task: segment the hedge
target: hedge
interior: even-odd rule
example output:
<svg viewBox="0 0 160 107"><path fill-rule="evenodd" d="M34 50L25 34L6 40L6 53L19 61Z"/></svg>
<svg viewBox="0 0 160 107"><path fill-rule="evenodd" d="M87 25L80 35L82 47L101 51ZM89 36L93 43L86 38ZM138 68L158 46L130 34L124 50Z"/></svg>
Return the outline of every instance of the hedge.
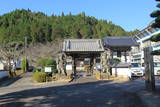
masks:
<svg viewBox="0 0 160 107"><path fill-rule="evenodd" d="M34 77L33 77L36 82L46 82L46 73L44 72L35 72L34 75Z"/></svg>

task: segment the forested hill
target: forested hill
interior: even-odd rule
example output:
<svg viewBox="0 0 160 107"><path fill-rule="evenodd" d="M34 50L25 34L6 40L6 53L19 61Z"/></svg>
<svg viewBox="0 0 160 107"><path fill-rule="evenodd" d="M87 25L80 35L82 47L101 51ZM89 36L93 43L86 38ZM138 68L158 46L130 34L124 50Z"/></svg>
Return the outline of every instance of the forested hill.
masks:
<svg viewBox="0 0 160 107"><path fill-rule="evenodd" d="M110 36L128 36L138 32L138 30L136 30L132 32L126 32L123 28L112 23L104 20L97 20L96 18L87 16L86 17L85 13L81 13L77 15L72 15L71 13L65 16L63 12L60 16L53 15L51 16L44 15L46 14L39 12L33 12L29 10L25 10L21 9L23 10L16 10L10 13L5 14L1 16L0 17L0 42L10 42L15 41L17 42L24 41L24 37L27 36L29 44L30 43L35 43L39 42L42 43L54 41L54 40L63 38L101 38L107 35Z"/></svg>

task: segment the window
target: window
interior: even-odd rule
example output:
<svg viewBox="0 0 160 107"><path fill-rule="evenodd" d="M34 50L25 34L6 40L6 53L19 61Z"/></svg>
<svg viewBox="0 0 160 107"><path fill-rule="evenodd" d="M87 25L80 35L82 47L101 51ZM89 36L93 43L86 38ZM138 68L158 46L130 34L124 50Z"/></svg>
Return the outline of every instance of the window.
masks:
<svg viewBox="0 0 160 107"><path fill-rule="evenodd" d="M139 63L131 63L132 67L141 67L141 64Z"/></svg>
<svg viewBox="0 0 160 107"><path fill-rule="evenodd" d="M154 62L154 67L160 67L160 62Z"/></svg>
<svg viewBox="0 0 160 107"><path fill-rule="evenodd" d="M96 59L96 63L100 63L100 59Z"/></svg>
<svg viewBox="0 0 160 107"><path fill-rule="evenodd" d="M121 57L121 52L119 51L117 51L117 57Z"/></svg>

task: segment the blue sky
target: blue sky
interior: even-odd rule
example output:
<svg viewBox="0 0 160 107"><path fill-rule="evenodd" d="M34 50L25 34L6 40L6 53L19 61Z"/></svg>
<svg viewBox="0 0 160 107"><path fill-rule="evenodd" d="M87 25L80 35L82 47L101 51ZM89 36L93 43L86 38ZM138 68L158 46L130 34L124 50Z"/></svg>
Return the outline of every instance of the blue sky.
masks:
<svg viewBox="0 0 160 107"><path fill-rule="evenodd" d="M155 7L157 3L155 0L1 0L0 7L0 15L2 15L5 13L7 13L16 9L29 9L36 12L38 11L43 12L48 15L54 14L58 15L62 13L63 12L66 14L70 12L74 14L77 14L81 12L85 12L88 16L93 16L99 19L104 19L110 21L111 21L115 24L122 26L124 29L129 31L131 30L138 29L142 30L143 29L153 20L149 15L153 10L158 9Z"/></svg>

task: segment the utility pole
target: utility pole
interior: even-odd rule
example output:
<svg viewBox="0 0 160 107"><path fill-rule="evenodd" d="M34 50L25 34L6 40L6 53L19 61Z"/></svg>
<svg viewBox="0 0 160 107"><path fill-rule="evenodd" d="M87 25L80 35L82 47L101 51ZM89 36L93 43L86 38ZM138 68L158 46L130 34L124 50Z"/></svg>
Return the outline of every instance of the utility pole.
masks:
<svg viewBox="0 0 160 107"><path fill-rule="evenodd" d="M25 45L24 43L25 47L24 45L25 50L24 48L25 58L25 73L27 70L27 56L26 52L27 46L27 36L25 36Z"/></svg>
<svg viewBox="0 0 160 107"><path fill-rule="evenodd" d="M151 45L145 48L144 49L144 57L145 71L145 81L146 89L149 91L154 92L155 90L155 85L154 70L154 66L153 55L151 55L152 49Z"/></svg>

